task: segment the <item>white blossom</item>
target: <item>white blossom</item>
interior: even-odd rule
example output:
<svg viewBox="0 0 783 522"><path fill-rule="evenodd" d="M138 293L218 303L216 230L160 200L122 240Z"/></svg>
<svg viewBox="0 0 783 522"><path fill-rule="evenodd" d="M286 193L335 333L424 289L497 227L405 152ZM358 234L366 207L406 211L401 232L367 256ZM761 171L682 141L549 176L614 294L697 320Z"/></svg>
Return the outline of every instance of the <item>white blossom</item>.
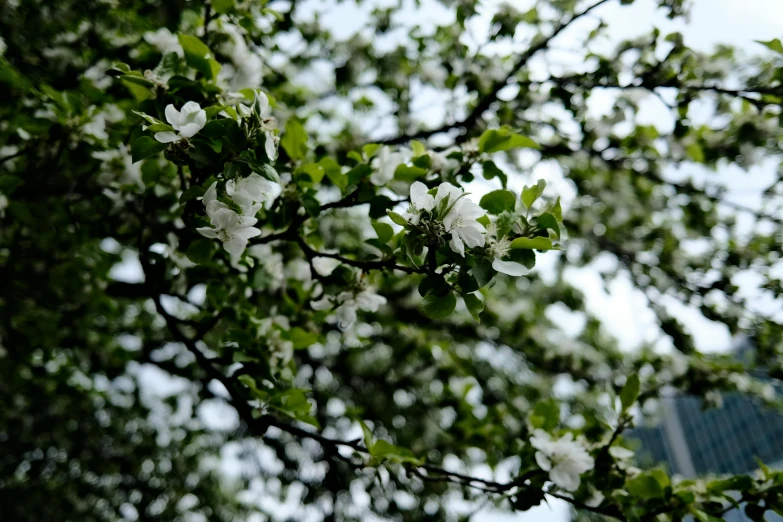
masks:
<svg viewBox="0 0 783 522"><path fill-rule="evenodd" d="M223 203L217 200L216 187L216 182L211 185L202 198L208 216L213 228L203 227L196 229L203 237L218 239L223 243L224 249L230 254L232 262L236 262L244 251L250 238L260 235L261 231L252 226L257 222L256 218L238 214Z"/></svg>
<svg viewBox="0 0 783 522"><path fill-rule="evenodd" d="M407 211L401 214L409 223L416 225L420 223L420 215L422 211L431 212L435 205L435 198L427 192L429 190L425 184L417 181L412 184L410 188L410 204Z"/></svg>
<svg viewBox="0 0 783 522"><path fill-rule="evenodd" d="M226 183L226 191L229 196L242 210L242 214L246 216L254 216L261 208L266 200L274 200L278 193L278 185L264 178L258 174L252 173L250 176L236 180L231 180Z"/></svg>
<svg viewBox="0 0 783 522"><path fill-rule="evenodd" d="M476 219L484 215L485 211L472 201L464 197L462 190L446 182L439 186L435 198L435 205L448 210L442 219L446 232L451 232L452 238L449 243L452 250L464 257L466 244L470 248L485 246L484 227Z"/></svg>
<svg viewBox="0 0 783 522"><path fill-rule="evenodd" d="M376 293L373 289L365 288L357 293L347 292L342 292L336 296L323 296L320 300L311 301L310 305L316 311L328 310L336 305L335 312L338 319L338 324L341 329L347 329L357 320L357 311L362 310L368 312L377 312L380 307L387 302L386 298Z"/></svg>
<svg viewBox="0 0 783 522"><path fill-rule="evenodd" d="M315 256L312 260L313 267L318 274L322 276L328 276L340 265L340 261L336 259L329 257L319 256ZM328 253L337 253L337 251L325 252Z"/></svg>
<svg viewBox="0 0 783 522"><path fill-rule="evenodd" d="M5 210L8 206L9 205L9 201L6 195L0 193L0 218L4 217L5 215Z"/></svg>
<svg viewBox="0 0 783 522"><path fill-rule="evenodd" d="M146 32L143 36L144 40L163 54L174 53L181 57L185 55L176 35L172 34L167 28L160 28L154 32Z"/></svg>
<svg viewBox="0 0 783 522"><path fill-rule="evenodd" d="M460 167L461 163L456 159L447 157L452 151L440 152L429 150L427 152L431 161L431 170L434 172L449 173Z"/></svg>
<svg viewBox="0 0 783 522"><path fill-rule="evenodd" d="M133 162L129 147L123 144L114 149L93 152L91 156L104 162L103 171L108 179L103 176L98 180L109 182L115 182L125 186L133 186L140 190L144 190L144 184L141 171L141 164Z"/></svg>
<svg viewBox="0 0 783 522"><path fill-rule="evenodd" d="M184 138L191 138L206 126L206 112L202 109L198 103L190 101L183 105L180 112L170 103L165 109L165 115L168 122L179 134L169 131L155 133L155 139L162 143L176 142Z"/></svg>
<svg viewBox="0 0 783 522"><path fill-rule="evenodd" d="M224 67L223 76L230 80L231 89L256 88L262 83L262 69L263 63L260 56L249 48L241 31L236 25L223 23L220 30L229 37L222 49L231 59L233 66Z"/></svg>
<svg viewBox="0 0 783 522"><path fill-rule="evenodd" d="M523 265L513 261L504 261L503 258L507 256L511 249L511 241L506 237L498 239L496 235L497 228L494 222L488 227L487 234L487 241L489 244L489 251L493 258L492 266L495 271L515 277L526 275L529 270Z"/></svg>
<svg viewBox="0 0 783 522"><path fill-rule="evenodd" d="M92 83L94 87L100 90L105 90L112 84L113 80L106 72L111 66L110 61L103 59L98 62L84 71L83 76Z"/></svg>
<svg viewBox="0 0 783 522"><path fill-rule="evenodd" d="M576 491L580 484L580 475L594 468L594 460L580 442L573 439L573 434L569 432L558 439L553 439L547 432L537 428L530 440L531 445L536 449L535 458L537 463L542 470L549 472L549 478L557 486L566 491Z"/></svg>
<svg viewBox="0 0 783 522"><path fill-rule="evenodd" d="M392 152L389 146L383 146L376 157L372 160L372 166L374 170L370 177L371 182L378 186L384 185L393 179L397 167L406 161L405 155L400 152Z"/></svg>

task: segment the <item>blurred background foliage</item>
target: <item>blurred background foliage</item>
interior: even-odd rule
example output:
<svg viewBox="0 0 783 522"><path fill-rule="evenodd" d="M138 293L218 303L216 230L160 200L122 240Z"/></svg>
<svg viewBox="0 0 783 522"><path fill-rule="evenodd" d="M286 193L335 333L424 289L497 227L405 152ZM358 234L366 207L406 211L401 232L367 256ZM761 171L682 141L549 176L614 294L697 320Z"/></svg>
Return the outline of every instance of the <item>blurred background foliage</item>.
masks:
<svg viewBox="0 0 783 522"><path fill-rule="evenodd" d="M667 386L717 402L720 392L741 389L775 407L777 398L753 372L760 367L775 379L783 375L781 323L781 178L779 172L752 209L731 201L716 172L731 167L741 176L780 157L783 51L779 40L750 58L727 46L706 54L686 48L681 34L652 31L636 40L598 46L607 28L601 19L601 5L634 3L541 0L524 8L457 0L347 4L369 14L360 34L338 39L320 18L321 2L97 0L6 0L0 3L0 356L0 505L7 520L236 520L261 515L276 519L457 519L453 506L485 501L482 493L444 481L426 481L398 467L359 469L331 448L272 426L260 440L246 418L238 419L224 388L172 334L152 295L164 295L169 312L202 337L219 372L242 362L241 373L309 390L314 419L327 437L346 438L359 418L370 423L374 432L436 465L519 469L527 418L535 406L555 397L555 423L581 430L591 443L603 440L614 416L611 397L634 372L642 377L641 409L652 410L660 391ZM349 165L348 153L370 142L401 146L416 138L437 150L468 143L487 129L507 125L540 144L540 151L514 151L459 174L462 183L505 183L517 189L545 164L561 176L569 196L562 212L568 235L566 251L552 254L554 277L495 278L479 324L462 308L445 320L431 320L420 313L416 278L390 274L366 275L390 303L345 333L307 308L311 284L304 253L290 243L250 247L254 261L239 275L226 264L193 265L184 254L198 236L181 225L190 208L179 206L181 168L158 158L132 164L127 146L141 134L141 121L131 110L162 114L164 105L192 100L208 106L220 89L263 88L281 125L295 118L306 123L310 155ZM660 326L659 336L632 353L622 351L563 273L570 267L586 267L600 258L605 283L624 276L643 293ZM362 260L375 254L365 212L340 208L324 212L307 230L308 241ZM669 306L674 300L756 345L754 361L698 352L691 333ZM223 66L214 83L196 76L176 53L176 33L199 35ZM548 63L546 52L558 35L585 21L588 25L574 67ZM666 131L637 122L640 102L656 96L672 123ZM567 335L547 311L553 304L579 314L585 326ZM500 508L524 510L541 499L504 496L491 498ZM472 20L491 15L486 43L471 40ZM590 111L591 98L607 90L617 95L608 112ZM660 0L660 9L672 18L685 15L688 2ZM118 62L143 73L138 81L106 74ZM752 272L759 292L742 292L737 278ZM439 102L443 111L421 111L421 99ZM417 23L418 16L434 12L443 23ZM295 512L279 507L294 498Z"/></svg>

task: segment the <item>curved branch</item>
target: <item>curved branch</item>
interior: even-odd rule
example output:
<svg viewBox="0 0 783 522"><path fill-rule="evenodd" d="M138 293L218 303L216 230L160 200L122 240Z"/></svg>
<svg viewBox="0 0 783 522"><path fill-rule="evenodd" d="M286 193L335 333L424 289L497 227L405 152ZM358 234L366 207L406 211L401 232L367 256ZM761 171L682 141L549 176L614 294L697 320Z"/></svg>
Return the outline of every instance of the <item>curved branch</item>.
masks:
<svg viewBox="0 0 783 522"><path fill-rule="evenodd" d="M567 21L558 23L550 35L541 38L522 53L507 76L495 83L489 91L463 120L444 125L436 129L422 130L412 134L405 134L374 142L383 144L401 144L416 139L424 139L450 130L463 129L463 137L466 130L474 126L482 116L498 98L499 92L506 86L516 73L524 67L534 55L548 46L553 39L574 22L611 0L600 0L583 10L572 15Z"/></svg>

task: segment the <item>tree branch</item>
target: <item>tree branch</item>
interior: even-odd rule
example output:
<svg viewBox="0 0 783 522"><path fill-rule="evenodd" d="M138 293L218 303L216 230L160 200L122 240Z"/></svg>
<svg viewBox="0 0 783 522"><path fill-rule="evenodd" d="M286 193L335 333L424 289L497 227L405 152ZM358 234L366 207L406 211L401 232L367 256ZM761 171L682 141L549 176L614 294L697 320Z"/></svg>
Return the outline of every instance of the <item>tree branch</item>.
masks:
<svg viewBox="0 0 783 522"><path fill-rule="evenodd" d="M404 143L416 139L425 139L437 134L456 129L463 129L463 136L467 134L467 130L474 126L483 115L497 99L499 93L509 82L529 61L534 55L548 46L553 39L574 22L611 0L600 0L581 11L574 14L567 21L557 24L550 35L541 38L522 53L507 76L503 79L496 82L489 91L463 120L444 125L436 129L422 130L412 134L405 134L375 142L390 145Z"/></svg>

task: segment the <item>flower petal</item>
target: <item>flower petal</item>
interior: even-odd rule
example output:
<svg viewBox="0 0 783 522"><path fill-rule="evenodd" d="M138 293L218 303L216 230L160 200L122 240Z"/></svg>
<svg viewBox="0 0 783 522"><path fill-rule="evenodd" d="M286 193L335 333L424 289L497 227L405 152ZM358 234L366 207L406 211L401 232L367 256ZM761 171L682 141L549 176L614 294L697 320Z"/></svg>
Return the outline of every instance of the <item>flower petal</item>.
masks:
<svg viewBox="0 0 783 522"><path fill-rule="evenodd" d="M191 101L185 103L180 111L181 115L182 115L183 119L186 118L192 114L198 113L201 109L200 105L197 102Z"/></svg>
<svg viewBox="0 0 783 522"><path fill-rule="evenodd" d="M235 235L223 243L224 248L231 257L233 261L237 261L244 251L247 245L248 240Z"/></svg>
<svg viewBox="0 0 783 522"><path fill-rule="evenodd" d="M168 104L165 109L165 117L168 122L175 130L179 130L181 122L181 115L172 104Z"/></svg>
<svg viewBox="0 0 783 522"><path fill-rule="evenodd" d="M475 224L470 224L462 227L456 232L460 235L468 247L472 248L484 246L485 242L485 237L475 225L481 225L476 222Z"/></svg>
<svg viewBox="0 0 783 522"><path fill-rule="evenodd" d="M200 233L202 236L213 239L218 238L219 234L219 231L215 229L207 227L199 227L201 228L196 228L196 231Z"/></svg>
<svg viewBox="0 0 783 522"><path fill-rule="evenodd" d="M424 183L416 181L410 186L410 195L411 201L417 209L422 210L430 211L434 208L435 200L433 196L428 193L429 189Z"/></svg>
<svg viewBox="0 0 783 522"><path fill-rule="evenodd" d="M248 240L253 237L259 236L262 232L258 229L253 227L246 227L242 228L233 229L232 234L235 236L240 238L244 240Z"/></svg>
<svg viewBox="0 0 783 522"><path fill-rule="evenodd" d="M464 258L464 245L462 240L457 233L452 234L452 238L449 243L449 244L453 252L460 254Z"/></svg>
<svg viewBox="0 0 783 522"><path fill-rule="evenodd" d="M170 143L180 141L181 137L175 133L170 131L166 131L162 132L157 132L154 136L155 140L161 143Z"/></svg>
<svg viewBox="0 0 783 522"><path fill-rule="evenodd" d="M538 465L542 470L547 471L551 470L551 462L547 456L543 452L539 451L535 453L535 459Z"/></svg>
<svg viewBox="0 0 783 522"><path fill-rule="evenodd" d="M213 183L205 192L202 198L202 201L206 208L211 202L215 202L217 200L216 189L217 182L213 182Z"/></svg>
<svg viewBox="0 0 783 522"><path fill-rule="evenodd" d="M184 137L189 138L195 135L201 130L202 126L196 123L188 123L182 126L181 126L179 130L181 135Z"/></svg>
<svg viewBox="0 0 783 522"><path fill-rule="evenodd" d="M311 301L310 304L313 309L317 311L327 310L332 308L332 302L330 296L325 296L320 299L315 301Z"/></svg>
<svg viewBox="0 0 783 522"><path fill-rule="evenodd" d="M340 261L335 259L324 257L314 257L312 261L314 269L319 275L324 276L328 276L340 265Z"/></svg>
<svg viewBox="0 0 783 522"><path fill-rule="evenodd" d="M496 271L512 276L516 277L523 276L528 274L528 269L522 264L510 261L503 261L500 259L495 259L492 264L492 266Z"/></svg>

